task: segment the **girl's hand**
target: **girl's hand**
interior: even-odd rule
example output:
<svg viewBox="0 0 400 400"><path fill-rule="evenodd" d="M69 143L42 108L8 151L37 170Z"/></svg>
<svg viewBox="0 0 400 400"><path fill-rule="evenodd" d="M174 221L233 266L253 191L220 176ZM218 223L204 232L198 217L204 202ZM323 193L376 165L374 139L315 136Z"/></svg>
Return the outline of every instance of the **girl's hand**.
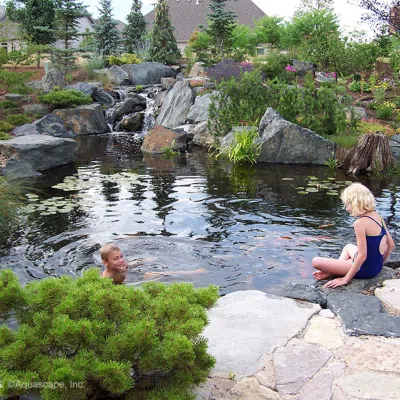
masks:
<svg viewBox="0 0 400 400"><path fill-rule="evenodd" d="M350 282L345 279L346 278L339 278L332 280L328 282L323 286L326 288L334 288L346 285Z"/></svg>

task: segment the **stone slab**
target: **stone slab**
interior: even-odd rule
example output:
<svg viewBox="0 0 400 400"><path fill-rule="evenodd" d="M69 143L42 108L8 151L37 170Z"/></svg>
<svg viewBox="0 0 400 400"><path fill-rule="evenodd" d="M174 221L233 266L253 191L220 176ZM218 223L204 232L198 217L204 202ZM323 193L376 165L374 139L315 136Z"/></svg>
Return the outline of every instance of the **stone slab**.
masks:
<svg viewBox="0 0 400 400"><path fill-rule="evenodd" d="M259 384L256 378L251 377L249 378L244 378L233 387L226 398L227 399L250 400L248 399L257 400L279 400L282 398L276 392Z"/></svg>
<svg viewBox="0 0 400 400"><path fill-rule="evenodd" d="M285 285L280 294L285 297L296 299L303 300L314 303L319 304L325 308L327 301L326 295L317 288L311 285L305 284L289 283Z"/></svg>
<svg viewBox="0 0 400 400"><path fill-rule="evenodd" d="M352 335L373 335L389 337L400 337L400 317L390 316L385 312L381 303L377 297L337 290L336 292L331 292L328 296L328 306L335 314L339 316L343 323L345 333Z"/></svg>
<svg viewBox="0 0 400 400"><path fill-rule="evenodd" d="M312 380L307 383L300 391L298 396L296 396L296 400L331 400L332 394L332 386L334 379L334 377L332 373L325 371L316 374Z"/></svg>
<svg viewBox="0 0 400 400"><path fill-rule="evenodd" d="M273 356L275 367L277 388L279 393L292 394L298 393L301 388L325 365L332 355L330 351L317 345L306 343L301 343L280 348L274 352Z"/></svg>
<svg viewBox="0 0 400 400"><path fill-rule="evenodd" d="M371 338L371 339L360 344L354 344L350 346L345 346L340 349L340 351L347 365L354 370L372 370L386 372L390 372L400 374L400 362L399 358L400 350L400 343L393 343L392 341L384 342L379 342L375 339Z"/></svg>
<svg viewBox="0 0 400 400"><path fill-rule="evenodd" d="M304 338L305 342L318 344L328 349L332 349L340 347L344 345L343 341L337 329L336 322L332 319L325 318L318 316L314 316L311 320L305 334Z"/></svg>
<svg viewBox="0 0 400 400"><path fill-rule="evenodd" d="M396 313L400 315L400 279L394 279L392 280L387 280L383 282L383 287L375 289L375 296L379 298L383 303Z"/></svg>
<svg viewBox="0 0 400 400"><path fill-rule="evenodd" d="M335 316L332 312L332 311L328 309L324 309L322 310L321 310L319 314L321 317L333 319Z"/></svg>
<svg viewBox="0 0 400 400"><path fill-rule="evenodd" d="M370 400L399 400L400 396L400 377L390 374L386 374L381 372L363 371L350 371L336 381L336 383L344 393L347 399L352 398Z"/></svg>
<svg viewBox="0 0 400 400"><path fill-rule="evenodd" d="M217 375L227 376L231 370L238 377L246 375L252 375L263 368L263 355L277 347L286 344L289 339L298 334L303 330L311 316L320 311L320 306L309 303L298 305L294 300L270 295L257 291L238 291L227 295L219 299L216 306L209 313L210 324L206 328L203 334L209 341L209 353L216 357L217 363L212 373L213 377Z"/></svg>

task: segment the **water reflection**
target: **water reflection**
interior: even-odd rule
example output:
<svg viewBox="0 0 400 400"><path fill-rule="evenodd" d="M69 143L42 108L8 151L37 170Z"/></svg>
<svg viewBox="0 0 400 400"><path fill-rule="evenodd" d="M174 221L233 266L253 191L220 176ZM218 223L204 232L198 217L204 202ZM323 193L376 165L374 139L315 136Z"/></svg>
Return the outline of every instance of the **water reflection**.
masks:
<svg viewBox="0 0 400 400"><path fill-rule="evenodd" d="M133 283L145 280L144 271L165 271L171 274L157 279L169 282L185 279L200 285L212 283L220 285L222 293L253 288L277 292L282 285L289 281L311 281L311 258L316 255L337 255L344 244L354 240L352 225L353 220L345 211L338 197L319 192L300 196L297 188L306 186L307 176L313 175L322 180L330 176L326 168L278 165L232 166L215 159L200 151L170 160L159 157L143 157L138 151L137 139L129 135L104 135L97 137L80 138L79 163L49 172L38 184L37 193L42 197L62 196L68 198L75 196L77 205L71 212L52 215L32 214L27 221L26 227L12 248L3 251L0 261L0 268L12 267L23 281L42 278L47 275L80 274L82 270L99 263L98 250L102 243L111 241L119 243L128 259L152 258L144 267L129 274L126 281ZM398 179L384 180L374 177L363 181L377 196L378 210L385 219L396 240L399 227ZM67 177L76 174L78 186L66 192L50 187ZM178 270L192 271L203 267L208 273L180 276L172 272ZM339 171L334 177L338 180L349 180Z"/></svg>

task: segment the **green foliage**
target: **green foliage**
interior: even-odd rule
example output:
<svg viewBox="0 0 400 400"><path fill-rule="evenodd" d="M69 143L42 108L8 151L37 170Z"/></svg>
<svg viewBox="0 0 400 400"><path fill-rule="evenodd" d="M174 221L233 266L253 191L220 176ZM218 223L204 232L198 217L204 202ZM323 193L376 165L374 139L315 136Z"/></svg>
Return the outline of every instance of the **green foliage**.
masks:
<svg viewBox="0 0 400 400"><path fill-rule="evenodd" d="M212 97L212 101L209 108L209 118L208 122L210 133L217 136L223 136L230 132L233 126L244 125L249 125L253 126L257 125L260 119L265 112L267 105L271 103L271 92L264 87L260 71L255 70L243 74L240 80L237 81L233 78L228 80L224 80L217 86L218 94Z"/></svg>
<svg viewBox="0 0 400 400"><path fill-rule="evenodd" d="M347 148L351 148L357 145L359 137L358 135L352 135L341 134L337 135L330 135L328 139L334 142L340 147Z"/></svg>
<svg viewBox="0 0 400 400"><path fill-rule="evenodd" d="M376 108L376 116L378 119L387 120L391 120L393 113L393 109L394 108L383 105L381 105Z"/></svg>
<svg viewBox="0 0 400 400"><path fill-rule="evenodd" d="M6 122L7 122L10 124L17 126L32 122L32 118L24 114L12 114L14 115L10 115L6 118Z"/></svg>
<svg viewBox="0 0 400 400"><path fill-rule="evenodd" d="M124 54L120 57L114 56L114 55L107 57L107 61L110 66L114 65L118 65L118 66L126 64L138 64L142 62L143 61L139 59L136 54L132 54L126 53L128 54Z"/></svg>
<svg viewBox="0 0 400 400"><path fill-rule="evenodd" d="M16 229L18 220L18 209L23 204L21 184L8 178L0 176L0 205L1 203L0 212L0 242L2 243L6 242L10 234ZM2 315L7 312L5 303L3 299L8 296L3 291L1 282L0 284L0 321ZM16 299L18 305L18 292L16 292ZM2 337L0 329L0 347ZM0 362L0 371L1 369L1 360ZM6 138L2 140L8 140Z"/></svg>
<svg viewBox="0 0 400 400"><path fill-rule="evenodd" d="M292 62L292 57L288 54L283 54L276 51L270 51L266 57L260 58L255 63L256 67L262 71L266 78L271 79L277 78L282 81L288 81L290 76L294 74L287 72L285 67Z"/></svg>
<svg viewBox="0 0 400 400"><path fill-rule="evenodd" d="M330 169L328 170L335 171L337 169L338 165L338 160L334 158L330 158L323 164L325 165Z"/></svg>
<svg viewBox="0 0 400 400"><path fill-rule="evenodd" d="M367 83L364 80L364 83L361 79L360 81L353 80L348 86L349 89L354 92L360 92L362 88L363 92L371 92L371 85Z"/></svg>
<svg viewBox="0 0 400 400"><path fill-rule="evenodd" d="M85 65L85 68L87 72L88 76L89 79L93 79L96 77L96 73L93 71L104 68L105 63L105 59L102 57L94 56L87 60L87 61Z"/></svg>
<svg viewBox="0 0 400 400"><path fill-rule="evenodd" d="M255 33L257 44L262 43L266 43L270 44L274 48L279 47L281 38L283 31L283 19L279 17L275 16L265 16L260 19L255 21Z"/></svg>
<svg viewBox="0 0 400 400"><path fill-rule="evenodd" d="M136 48L140 47L143 42L147 32L147 24L145 19L141 11L142 4L141 0L133 0L131 10L127 17L127 24L123 32L125 49L129 53L135 53Z"/></svg>
<svg viewBox="0 0 400 400"><path fill-rule="evenodd" d="M141 85L136 85L135 89L136 93L141 93L143 90L143 86Z"/></svg>
<svg viewBox="0 0 400 400"><path fill-rule="evenodd" d="M19 106L16 102L9 100L4 100L0 101L0 109L14 109L19 107Z"/></svg>
<svg viewBox="0 0 400 400"><path fill-rule="evenodd" d="M4 132L11 131L14 127L11 123L1 120L0 123L0 131Z"/></svg>
<svg viewBox="0 0 400 400"><path fill-rule="evenodd" d="M0 275L0 314L5 319L12 313L16 314L19 326L14 332L3 324L0 334L0 396L11 397L21 394L19 389L6 384L18 380L24 382L63 382L66 386L52 389L40 389L40 397L45 400L58 399L86 399L89 394L96 392L100 399L126 395L128 399L191 399L189 389L205 380L216 360L207 353L207 341L200 336L207 322L206 310L212 307L218 299L218 289L214 286L198 289L187 283L178 283L169 285L153 282L143 284L140 288L113 284L112 280L100 277L98 269L90 269L77 279L65 276L58 278L50 278L30 283L22 288L14 274L9 270L1 270ZM80 388L71 386L71 382L81 382Z"/></svg>
<svg viewBox="0 0 400 400"><path fill-rule="evenodd" d="M157 62L171 64L177 62L181 57L174 34L169 14L168 0L159 0L155 8L155 14L154 27L151 38L149 53L151 60Z"/></svg>
<svg viewBox="0 0 400 400"><path fill-rule="evenodd" d="M231 162L235 164L246 163L250 163L252 164L257 162L257 158L260 153L261 149L261 144L256 142L258 137L259 139L259 135L256 127L248 128L244 128L234 133L234 135L231 145L217 149L217 157L221 157L226 158Z"/></svg>
<svg viewBox="0 0 400 400"><path fill-rule="evenodd" d="M384 101L386 92L386 89L383 87L378 87L373 90L374 99L376 102L380 102Z"/></svg>
<svg viewBox="0 0 400 400"><path fill-rule="evenodd" d="M251 125L257 125L265 112L268 106L274 108L287 120L312 130L321 135L334 135L346 130L345 108L350 100L346 95L343 88L332 84L316 88L313 78L309 75L305 79L304 87L291 86L286 84L269 82L269 85L264 84L259 71L256 70L252 72L244 73L239 81L232 80L222 82L217 88L219 92L212 100L209 110L209 131L215 135L223 136L230 132L233 126L246 124Z"/></svg>
<svg viewBox="0 0 400 400"><path fill-rule="evenodd" d="M0 140L6 140L13 139L11 138L14 137L9 134L5 132L0 131Z"/></svg>
<svg viewBox="0 0 400 400"><path fill-rule="evenodd" d="M188 45L185 49L185 54L188 59L191 52L194 52L196 55L195 59L191 62L192 66L196 61L204 62L209 65L214 56L211 52L212 37L206 32L196 29L193 33L189 39Z"/></svg>
<svg viewBox="0 0 400 400"><path fill-rule="evenodd" d="M80 17L81 18L88 15L87 8L83 3L77 0L58 0L54 3L56 4L55 13L55 21L56 27L54 32L56 37L62 44L63 48L53 48L53 63L61 69L65 74L75 67L76 54L76 50L72 47L73 41L82 35L78 30Z"/></svg>
<svg viewBox="0 0 400 400"><path fill-rule="evenodd" d="M167 147L161 148L161 152L162 150L164 154L163 154L166 159L170 159L175 158L175 157L180 155L180 152L178 151L174 151L172 147L173 147L175 141L173 141L171 147Z"/></svg>
<svg viewBox="0 0 400 400"><path fill-rule="evenodd" d="M119 48L120 40L120 35L116 25L118 25L117 21L113 19L112 9L111 4L111 0L100 0L98 9L99 11L99 17L94 26L94 38L96 47L98 52L105 56L116 54Z"/></svg>
<svg viewBox="0 0 400 400"><path fill-rule="evenodd" d="M31 92L31 90L26 84L30 78L35 73L29 72L17 72L9 71L4 69L0 69L0 96L7 93L11 93L26 94Z"/></svg>
<svg viewBox="0 0 400 400"><path fill-rule="evenodd" d="M53 89L51 92L44 94L39 95L38 98L40 102L54 106L56 108L69 108L76 107L81 105L90 104L93 102L91 96L85 94L79 91L72 89Z"/></svg>
<svg viewBox="0 0 400 400"><path fill-rule="evenodd" d="M6 10L7 16L11 21L19 23L19 28L23 38L29 42L38 45L48 45L53 43L56 39L55 30L55 11L56 3L52 0L9 0L6 4Z"/></svg>
<svg viewBox="0 0 400 400"><path fill-rule="evenodd" d="M212 0L209 7L211 12L207 15L209 23L206 31L210 36L215 47L221 58L223 58L226 51L231 47L232 35L236 22L237 16L231 11L227 11L225 7L226 0Z"/></svg>
<svg viewBox="0 0 400 400"><path fill-rule="evenodd" d="M371 133L375 133L380 132L385 134L389 136L393 135L395 133L394 129L387 125L376 121L360 121L359 124L358 131L360 134Z"/></svg>
<svg viewBox="0 0 400 400"><path fill-rule="evenodd" d="M253 30L247 25L239 24L235 25L231 35L231 47L230 54L233 59L237 61L243 61L250 55L255 55L256 47L258 43L257 38Z"/></svg>

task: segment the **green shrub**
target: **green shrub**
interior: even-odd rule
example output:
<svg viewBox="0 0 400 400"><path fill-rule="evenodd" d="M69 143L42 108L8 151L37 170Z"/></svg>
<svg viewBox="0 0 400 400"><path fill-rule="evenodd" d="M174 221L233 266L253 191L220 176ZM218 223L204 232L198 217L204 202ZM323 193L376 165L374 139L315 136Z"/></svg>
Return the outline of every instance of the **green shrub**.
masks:
<svg viewBox="0 0 400 400"><path fill-rule="evenodd" d="M355 92L359 92L361 91L361 87L363 87L363 91L366 92L371 92L371 85L365 82L360 81L356 81L354 80L348 86L351 91Z"/></svg>
<svg viewBox="0 0 400 400"><path fill-rule="evenodd" d="M90 79L94 79L96 75L97 74L93 71L95 70L99 70L103 68L104 68L105 63L105 59L102 57L98 57L94 56L88 60L85 66L85 68L88 74L88 78Z"/></svg>
<svg viewBox="0 0 400 400"><path fill-rule="evenodd" d="M0 94L10 93L25 94L31 93L32 89L27 86L26 84L31 77L33 76L34 72L14 72L3 69L0 69Z"/></svg>
<svg viewBox="0 0 400 400"><path fill-rule="evenodd" d="M4 101L0 101L0 109L9 109L18 108L19 106L16 102L9 100L2 100Z"/></svg>
<svg viewBox="0 0 400 400"><path fill-rule="evenodd" d="M25 124L32 122L32 118L24 114L12 114L14 115L10 115L6 118L6 122L7 122L13 125L17 126Z"/></svg>
<svg viewBox="0 0 400 400"><path fill-rule="evenodd" d="M339 146L345 148L350 148L355 146L358 142L359 136L357 135L347 135L344 134L340 135L333 135L329 136L329 140L330 140L334 142Z"/></svg>
<svg viewBox="0 0 400 400"><path fill-rule="evenodd" d="M243 125L257 125L268 107L276 109L283 117L289 121L310 129L321 135L334 135L346 130L346 119L345 110L350 100L345 93L345 89L334 84L326 85L316 88L312 76L305 76L304 87L298 87L280 83L276 84L270 81L268 86L262 81L260 72L256 70L252 72L243 74L242 78L239 82L232 79L218 85L218 94L212 97L212 101L209 110L209 129L212 134L219 136L225 136L234 126Z"/></svg>
<svg viewBox="0 0 400 400"><path fill-rule="evenodd" d="M257 129L254 126L253 128L240 130L235 132L233 141L230 146L217 149L217 157L222 157L226 158L231 162L235 164L246 163L250 163L252 164L257 162L257 158L260 153L261 149L261 145L256 140L259 136Z"/></svg>
<svg viewBox="0 0 400 400"><path fill-rule="evenodd" d="M11 131L14 127L11 123L4 121L0 121L0 131L4 132Z"/></svg>
<svg viewBox="0 0 400 400"><path fill-rule="evenodd" d="M207 322L206 310L212 307L218 299L218 289L214 286L198 289L187 283L164 284L157 282L144 283L140 288L113 284L111 279L101 278L98 269L89 269L78 280L71 277L49 278L29 283L22 288L12 270L1 270L0 275L0 317L14 315L20 325L16 331L4 325L0 329L0 396L11 397L26 393L26 389L7 382L23 381L28 385L33 382L64 382L65 388L39 388L39 395L45 400L56 399L83 399L92 398L94 392L98 398L112 398L125 395L133 399L190 399L189 390L206 379L215 362L214 358L207 353L207 340L200 336ZM72 387L71 382L82 383Z"/></svg>
<svg viewBox="0 0 400 400"><path fill-rule="evenodd" d="M136 85L135 89L136 93L141 93L143 90L143 86L141 85Z"/></svg>
<svg viewBox="0 0 400 400"><path fill-rule="evenodd" d="M260 69L267 79L272 79L277 78L282 81L286 81L291 79L294 74L290 72L285 69L286 66L292 63L292 57L286 54L282 54L278 52L272 51L264 58L260 58L255 62L255 66Z"/></svg>
<svg viewBox="0 0 400 400"><path fill-rule="evenodd" d="M107 57L108 64L111 66L116 65L121 66L119 65L130 64L138 64L142 62L143 61L139 59L136 54L132 54L126 53L128 54L124 54L120 57L119 57L112 55Z"/></svg>
<svg viewBox="0 0 400 400"><path fill-rule="evenodd" d="M12 136L9 134L5 132L0 132L0 140L7 140L12 139Z"/></svg>
<svg viewBox="0 0 400 400"><path fill-rule="evenodd" d="M389 136L393 135L396 132L393 128L386 124L380 123L376 121L360 121L358 130L360 134L371 133L375 133L380 132L385 134Z"/></svg>
<svg viewBox="0 0 400 400"><path fill-rule="evenodd" d="M390 120L392 117L393 113L393 109L394 108L383 105L376 107L376 117L379 119L386 120Z"/></svg>
<svg viewBox="0 0 400 400"><path fill-rule="evenodd" d="M89 104L93 102L92 97L76 90L72 89L55 89L50 92L46 94L42 94L38 96L39 100L43 103L52 105L56 108L70 108L75 107L81 105Z"/></svg>

